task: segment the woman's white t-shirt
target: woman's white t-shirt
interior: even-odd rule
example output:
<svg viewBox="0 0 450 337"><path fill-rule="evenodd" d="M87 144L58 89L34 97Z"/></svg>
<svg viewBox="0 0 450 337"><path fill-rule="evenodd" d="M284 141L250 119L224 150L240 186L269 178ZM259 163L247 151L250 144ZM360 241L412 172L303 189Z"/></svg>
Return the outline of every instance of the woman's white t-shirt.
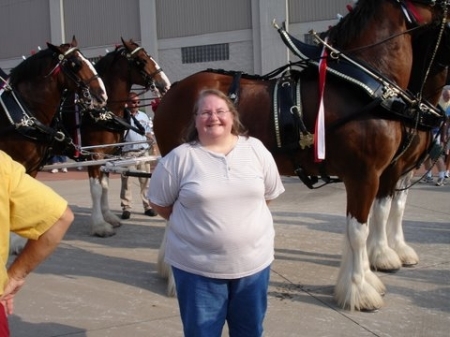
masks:
<svg viewBox="0 0 450 337"><path fill-rule="evenodd" d="M251 137L239 137L236 145L227 156L208 151L199 144L182 144L161 159L152 175L149 193L149 198L153 203L164 207L173 205L173 210L169 220L165 256L165 260L168 264L185 271L208 277L230 279L244 277L258 272L270 265L274 257L274 231L272 215L265 201L274 199L285 192L273 157L260 141Z"/></svg>

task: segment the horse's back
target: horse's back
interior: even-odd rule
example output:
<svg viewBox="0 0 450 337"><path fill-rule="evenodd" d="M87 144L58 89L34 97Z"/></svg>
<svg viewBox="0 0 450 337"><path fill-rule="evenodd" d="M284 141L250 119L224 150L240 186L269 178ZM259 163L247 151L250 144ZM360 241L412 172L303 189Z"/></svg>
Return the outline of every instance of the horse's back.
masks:
<svg viewBox="0 0 450 337"><path fill-rule="evenodd" d="M238 109L240 113L243 124L250 129L250 134L257 133L254 137L262 138L267 137L268 125L271 100L268 88L270 85L269 81L265 81L246 78L235 80L233 73L222 73L205 71L196 73L180 81L173 84L171 88L163 97L158 107L153 120L155 134L160 151L163 156L177 146L182 142L181 138L184 130L191 120L195 103L198 96L201 91L208 88L214 88L228 94L234 86L238 97ZM264 126L255 127L265 121ZM252 131L252 123L254 127Z"/></svg>

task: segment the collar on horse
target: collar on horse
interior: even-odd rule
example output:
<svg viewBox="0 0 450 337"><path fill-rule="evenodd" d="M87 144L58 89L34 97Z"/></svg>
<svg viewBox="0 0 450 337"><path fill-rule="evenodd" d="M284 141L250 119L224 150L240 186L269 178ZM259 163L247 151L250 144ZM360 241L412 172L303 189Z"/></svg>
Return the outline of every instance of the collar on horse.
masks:
<svg viewBox="0 0 450 337"><path fill-rule="evenodd" d="M0 90L0 103L10 124L1 131L7 133L7 132L16 131L21 134L21 135L34 141L38 141L46 143L59 142L63 142L67 140L63 132L57 131L52 128L42 123L27 109L25 104L14 91L7 81L7 76L1 76L5 82L4 85ZM6 75L2 69L2 74Z"/></svg>
<svg viewBox="0 0 450 337"><path fill-rule="evenodd" d="M344 81L351 83L362 90L374 101L383 107L387 111L408 122L415 123L418 121L420 126L426 128L433 128L438 126L444 117L441 110L432 105L425 100L419 99L411 93L404 90L369 66L352 58L344 53L336 49L330 45L314 32L311 32L322 47L307 44L295 38L284 29L278 26L274 23L283 41L290 50L301 59L299 63L305 67L314 67L318 69L322 48L328 48L331 61L328 64L327 73ZM338 122L333 128L343 124L345 120Z"/></svg>

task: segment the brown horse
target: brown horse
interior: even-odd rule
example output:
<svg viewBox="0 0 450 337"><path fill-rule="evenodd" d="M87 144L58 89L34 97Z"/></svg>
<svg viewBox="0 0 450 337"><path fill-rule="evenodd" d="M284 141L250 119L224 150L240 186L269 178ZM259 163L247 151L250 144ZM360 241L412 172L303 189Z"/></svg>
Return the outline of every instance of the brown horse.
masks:
<svg viewBox="0 0 450 337"><path fill-rule="evenodd" d="M152 90L156 95L163 95L170 87L170 82L165 74L153 58L140 46L131 40L127 42L122 39L122 45L117 47L114 51L108 53L95 64L96 69L105 84L108 98L106 111L92 111L82 114L80 130L82 147L87 147L112 144L108 147L98 147L82 152L84 159L93 160L106 158L118 154L118 148L113 145L122 142L124 131L131 126L124 120L124 110L132 85L142 86L144 91ZM121 225L120 219L110 211L108 199L109 181L108 174L100 170L100 165L88 166L91 196L93 203L91 218L91 235L106 237L116 234L114 228ZM63 109L64 127L71 136L77 133L77 124L74 118L73 104L69 103Z"/></svg>
<svg viewBox="0 0 450 337"><path fill-rule="evenodd" d="M105 106L107 99L106 90L102 80L98 76L93 66L82 54L77 48L77 43L75 36L70 44L63 44L59 47L48 43L48 48L33 55L24 60L12 70L7 84L0 82L1 91L0 120L0 149L8 153L15 160L23 164L30 175L36 176L40 167L47 162L49 149L56 144L67 141L62 134L49 127L58 109L64 90L77 92L81 98L82 109L99 109Z"/></svg>
<svg viewBox="0 0 450 337"><path fill-rule="evenodd" d="M411 185L414 170L431 150L432 133L428 129L412 127L406 131L411 142L408 147L395 163L389 166L382 175L380 189L374 202L369 222L370 229L367 244L370 263L374 269L384 271L394 271L404 266L416 265L419 261L419 257L412 247L405 242L402 226L402 221L408 192ZM433 105L437 105L443 88L447 81L450 49L450 30L449 26L442 27L438 26L422 31L413 41L413 69L408 89L412 92L423 97ZM391 177L397 177L403 175L397 185L396 191L392 190L392 184ZM437 42L433 43L442 32L437 51L435 47ZM429 46L425 43L432 41Z"/></svg>
<svg viewBox="0 0 450 337"><path fill-rule="evenodd" d="M231 91L239 98L237 102L243 124L248 128L249 134L260 139L273 154L281 174L290 176L296 173L306 181L308 176L338 176L344 184L347 192L347 225L341 266L335 290L335 299L341 307L360 310L373 310L382 306L385 287L375 273L370 269L366 246L369 213L373 202L382 185L386 191L394 189L400 175L381 181L382 174L389 166L403 144L404 128L400 118L392 117L380 103L390 106L389 96L411 103L415 99L403 93L409 84L413 58L411 37L408 28L415 24L411 18L420 17L419 26L441 21L447 5L446 1L413 1L360 0L352 11L328 32L330 42L336 50L328 51L334 56L328 59L329 67L337 67L346 62L341 51L348 51L359 66L351 71L359 73L361 68L376 73L382 93L375 99L368 96L364 86L356 86L338 77L327 75L323 99L325 112L326 138L326 159L316 163L314 149L309 142L299 144L299 130L310 132L314 130L320 103L318 70L313 63L307 62L300 64L303 71L295 75L283 76L282 82L265 76L259 80L253 77L223 72L200 72L188 77L172 86L159 105L154 121L155 134L162 156L181 143L182 131L192 117L193 106L199 92L205 88L215 88L227 93ZM281 105L286 105L285 95L275 100L280 106L274 114L272 93L275 87L288 88L292 82L292 78L301 85L297 95L301 98L301 120L295 117L295 111L283 117Z"/></svg>

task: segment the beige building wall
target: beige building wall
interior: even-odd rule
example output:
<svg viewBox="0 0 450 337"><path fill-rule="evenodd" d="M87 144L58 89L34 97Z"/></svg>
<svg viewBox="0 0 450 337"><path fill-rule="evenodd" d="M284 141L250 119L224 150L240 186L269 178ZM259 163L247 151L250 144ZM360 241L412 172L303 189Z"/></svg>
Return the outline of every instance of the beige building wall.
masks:
<svg viewBox="0 0 450 337"><path fill-rule="evenodd" d="M73 34L77 38L81 51L88 57L97 57L103 55L120 43L120 38L128 39L132 38L146 49L158 62L172 81L179 80L195 72L210 68L220 68L258 74L265 74L286 63L289 58L287 51L272 24L273 19L280 23L288 19L290 32L301 38L311 29L323 31L337 22L337 13L345 14L348 0L150 0L0 0L0 67L7 72L38 47L46 48L46 41L56 44L71 41ZM182 48L210 45L215 44L228 44L230 57L226 60L192 63L182 63Z"/></svg>

